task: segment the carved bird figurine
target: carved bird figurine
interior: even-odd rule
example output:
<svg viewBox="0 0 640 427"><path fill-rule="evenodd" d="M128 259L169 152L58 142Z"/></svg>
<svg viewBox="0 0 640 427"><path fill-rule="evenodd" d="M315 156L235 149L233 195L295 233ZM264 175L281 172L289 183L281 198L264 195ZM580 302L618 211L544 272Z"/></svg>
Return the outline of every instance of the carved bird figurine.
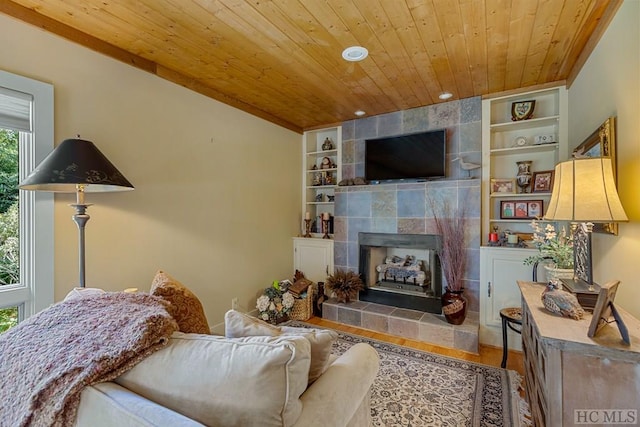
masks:
<svg viewBox="0 0 640 427"><path fill-rule="evenodd" d="M576 296L568 292L558 289L554 283L549 282L546 287L541 296L544 307L552 313L579 320L584 316L584 310L577 300Z"/></svg>
<svg viewBox="0 0 640 427"><path fill-rule="evenodd" d="M460 167L464 170L466 170L468 174L468 177L471 177L471 170L477 169L481 167L481 165L475 163L465 162L463 158L459 157L456 157L456 158L452 160L452 162L457 161L459 161Z"/></svg>

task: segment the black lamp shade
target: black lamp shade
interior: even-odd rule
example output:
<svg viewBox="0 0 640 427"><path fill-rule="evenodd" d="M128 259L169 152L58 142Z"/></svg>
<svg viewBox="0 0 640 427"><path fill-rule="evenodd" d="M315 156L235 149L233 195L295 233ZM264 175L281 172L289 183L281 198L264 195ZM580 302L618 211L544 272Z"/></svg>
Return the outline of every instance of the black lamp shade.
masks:
<svg viewBox="0 0 640 427"><path fill-rule="evenodd" d="M59 192L77 192L77 185L82 185L85 192L105 192L134 190L133 186L101 152L91 141L79 139L66 139L60 144L37 166L19 186L22 190L29 190Z"/></svg>

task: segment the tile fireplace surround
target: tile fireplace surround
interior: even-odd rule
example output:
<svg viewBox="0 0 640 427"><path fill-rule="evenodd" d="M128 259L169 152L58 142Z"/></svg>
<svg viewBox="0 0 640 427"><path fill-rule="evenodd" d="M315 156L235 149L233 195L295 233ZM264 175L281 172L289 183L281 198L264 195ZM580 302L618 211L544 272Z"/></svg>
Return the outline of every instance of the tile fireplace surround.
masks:
<svg viewBox="0 0 640 427"><path fill-rule="evenodd" d="M338 303L334 298L324 302L322 306L322 317L325 319L379 332L450 348L461 350L478 354L478 342L479 320L478 312L468 312L465 321L462 325L452 325L447 323L443 316L412 310L360 301L354 301L347 304Z"/></svg>
<svg viewBox="0 0 640 427"><path fill-rule="evenodd" d="M372 185L340 187L336 189L334 229L334 268L359 272L359 251L358 232L377 233L408 234L438 234L428 198L438 201L446 201L452 206L466 206L467 214L466 246L467 260L467 270L464 280L465 295L471 311L479 311L480 206L480 180L475 179L448 180L418 183Z"/></svg>
<svg viewBox="0 0 640 427"><path fill-rule="evenodd" d="M470 311L479 311L480 196L480 179L467 179L467 173L451 160L459 156L468 162L481 163L481 97L469 98L343 122L342 160L342 178L351 178L364 175L364 140L374 138L440 129L446 129L447 146L446 151L446 178L438 181L338 187L335 193L334 220L334 267L359 272L358 260L359 254L358 233L436 234L433 217L430 213L428 197L449 202L452 206L463 205L467 207L468 219L467 240L468 268L464 285ZM472 176L481 176L478 168Z"/></svg>
<svg viewBox="0 0 640 427"><path fill-rule="evenodd" d="M468 315L463 325L457 326L449 325L442 316L406 309L359 301L348 304L338 304L331 300L324 303L322 317L351 325L477 353L478 338L480 231L480 180L476 178L468 179L466 172L451 160L459 156L470 162L481 163L481 99L477 97L360 119L343 123L342 176L348 178L364 175L364 139L439 129L447 129L447 155L446 178L436 181L338 187L335 192L334 221L334 267L359 272L358 232L405 234L437 234L429 199L447 201L452 207L465 206L467 210L467 270L464 280L465 293L468 303ZM473 176L479 176L479 169Z"/></svg>

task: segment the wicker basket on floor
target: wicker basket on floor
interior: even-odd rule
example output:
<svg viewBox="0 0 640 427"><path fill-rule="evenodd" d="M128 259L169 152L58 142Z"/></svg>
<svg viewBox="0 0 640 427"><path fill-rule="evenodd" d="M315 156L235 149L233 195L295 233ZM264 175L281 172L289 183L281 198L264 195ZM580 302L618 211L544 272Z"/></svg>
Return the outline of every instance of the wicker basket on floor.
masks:
<svg viewBox="0 0 640 427"><path fill-rule="evenodd" d="M313 284L308 287L307 291L307 295L305 299L296 298L293 306L291 310L288 314L289 319L294 320L299 320L303 321L311 318L313 314L313 303L314 297L316 290L316 284Z"/></svg>

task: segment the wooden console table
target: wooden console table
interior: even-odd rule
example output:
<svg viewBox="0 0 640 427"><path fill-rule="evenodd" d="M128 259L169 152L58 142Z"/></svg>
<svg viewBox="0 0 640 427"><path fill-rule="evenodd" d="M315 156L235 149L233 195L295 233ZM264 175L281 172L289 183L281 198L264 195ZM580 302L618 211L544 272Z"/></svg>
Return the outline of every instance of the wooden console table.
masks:
<svg viewBox="0 0 640 427"><path fill-rule="evenodd" d="M523 321L522 334L525 370L526 392L535 425L541 427L573 426L576 410L581 411L578 416L590 416L591 421L602 420L604 411L616 409L623 410L619 415L626 416L625 410L636 410L636 418L640 413L640 321L618 307L628 329L631 341L631 346L625 345L615 324L605 325L594 338L588 338L587 333L591 318L590 312L579 321L552 314L544 308L541 299L545 284L517 281L522 297ZM605 425L604 422L596 422L589 425Z"/></svg>

